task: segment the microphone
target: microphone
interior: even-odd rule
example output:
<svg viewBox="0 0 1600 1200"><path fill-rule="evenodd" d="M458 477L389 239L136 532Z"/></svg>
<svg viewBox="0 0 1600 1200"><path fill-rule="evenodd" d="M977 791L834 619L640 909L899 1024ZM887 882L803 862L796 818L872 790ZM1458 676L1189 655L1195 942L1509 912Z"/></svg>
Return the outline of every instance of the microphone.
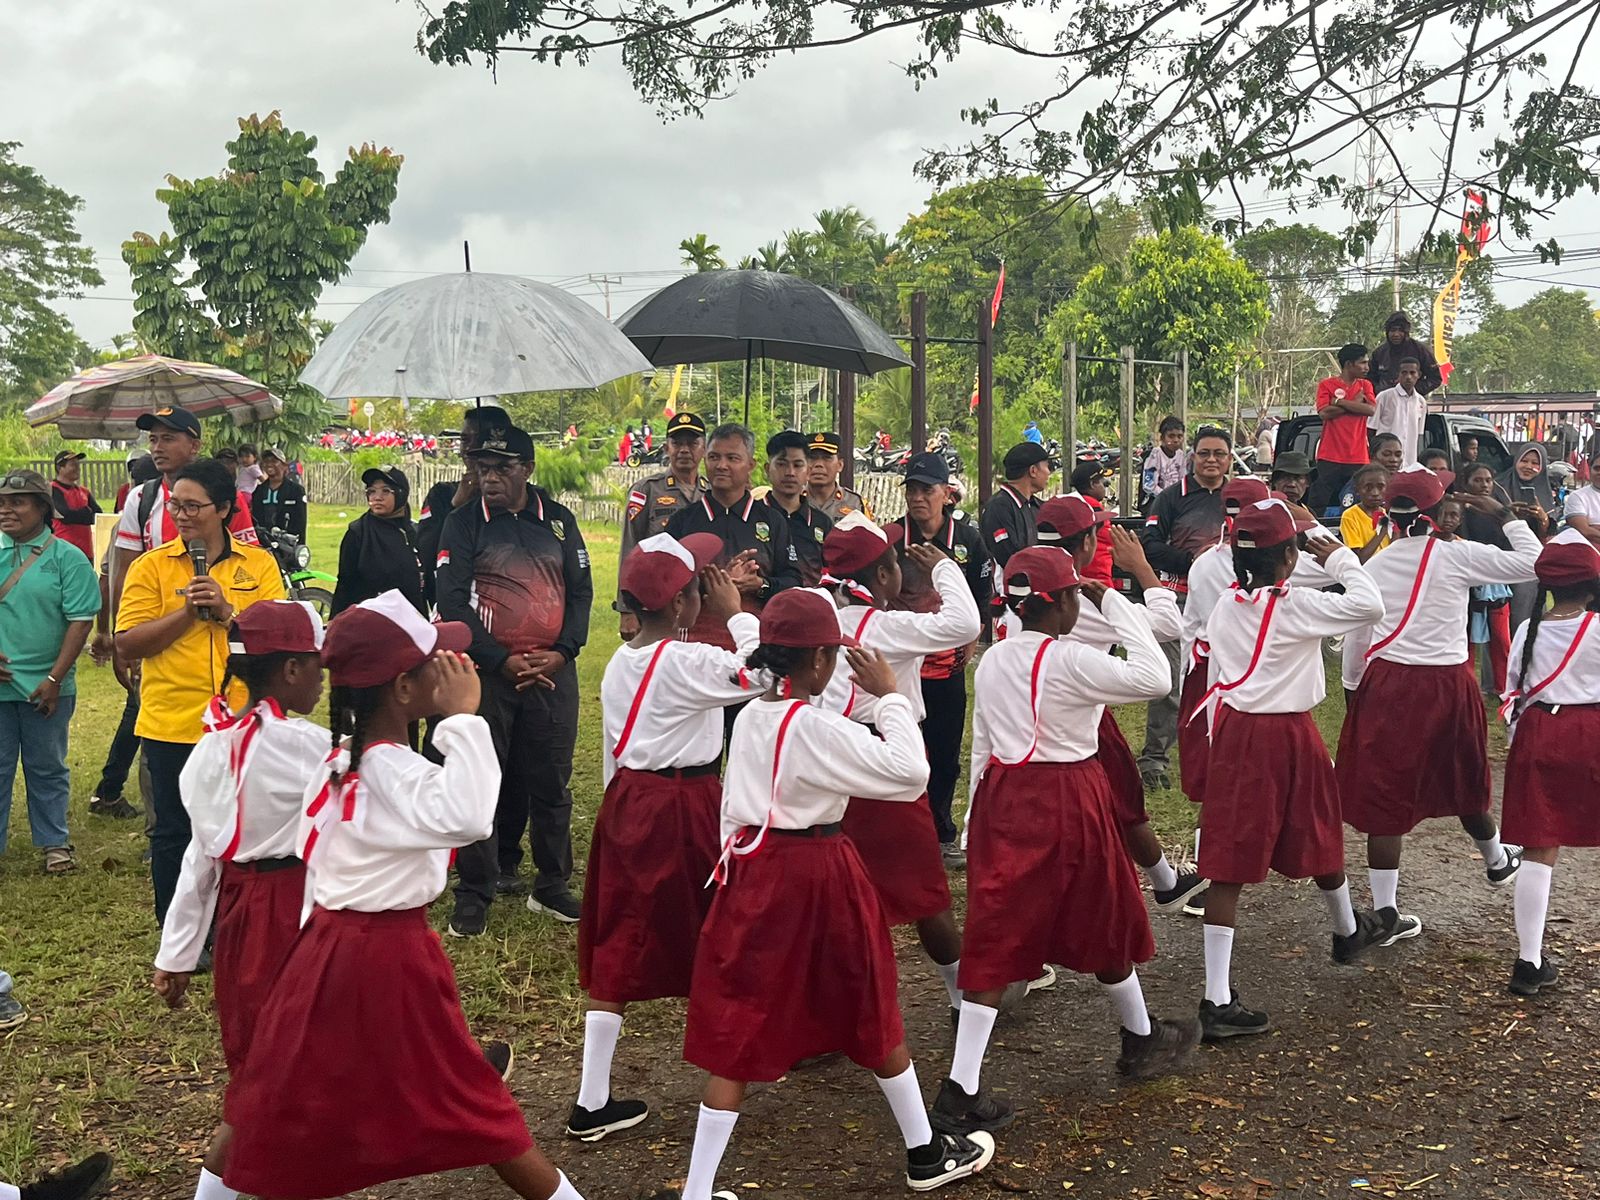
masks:
<svg viewBox="0 0 1600 1200"><path fill-rule="evenodd" d="M195 577L207 575L207 555L204 541L197 538L187 543L187 551L193 563ZM198 618L204 621L209 621L212 617L211 609L207 606L202 606L196 610Z"/></svg>

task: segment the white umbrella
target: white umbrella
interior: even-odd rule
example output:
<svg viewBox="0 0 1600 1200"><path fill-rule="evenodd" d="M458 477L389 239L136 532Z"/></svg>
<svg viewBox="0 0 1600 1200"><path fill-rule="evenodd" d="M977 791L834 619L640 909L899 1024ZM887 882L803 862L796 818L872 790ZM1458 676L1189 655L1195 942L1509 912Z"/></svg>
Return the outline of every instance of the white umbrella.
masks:
<svg viewBox="0 0 1600 1200"><path fill-rule="evenodd" d="M423 278L392 287L366 300L334 329L302 372L299 380L332 400L382 396L454 400L519 393L594 388L616 379L654 369L628 338L591 306L564 290L516 276L467 272Z"/></svg>
<svg viewBox="0 0 1600 1200"><path fill-rule="evenodd" d="M144 355L91 367L59 384L28 409L24 416L31 426L56 423L63 437L131 440L139 436L134 422L140 415L165 406L180 407L200 418L227 412L237 426L269 420L280 414L284 403L261 384L226 368L154 355Z"/></svg>

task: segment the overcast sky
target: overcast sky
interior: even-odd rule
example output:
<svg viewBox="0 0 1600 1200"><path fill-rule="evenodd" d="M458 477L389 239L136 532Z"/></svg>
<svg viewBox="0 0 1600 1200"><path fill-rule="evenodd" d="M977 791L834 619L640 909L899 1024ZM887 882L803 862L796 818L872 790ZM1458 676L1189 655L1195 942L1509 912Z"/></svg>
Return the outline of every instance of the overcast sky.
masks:
<svg viewBox="0 0 1600 1200"><path fill-rule="evenodd" d="M0 0L0 25L7 29L7 69L0 77L0 138L23 142L20 158L86 201L79 227L98 255L107 286L66 308L82 335L96 345L131 327L130 289L118 249L132 230L164 230L164 211L153 195L167 173L191 177L218 172L238 115L280 109L289 124L318 136L320 166L331 179L348 146L371 140L406 156L390 224L373 230L348 283L325 293L325 315L335 319L372 292L420 272L459 270L461 240L471 239L474 267L559 281L601 302L601 289L582 280L589 274L625 277L611 289L615 314L679 271L678 240L704 230L734 259L825 208L854 203L892 233L931 191L911 170L922 149L961 138L960 107L994 93L1002 71L1006 88L1046 87L1047 69L1006 56L968 53L919 93L895 65L904 47L886 40L783 59L700 119L663 125L638 101L615 61L556 70L506 56L497 82L481 67L432 67L412 49L419 16L409 0L148 1L138 4L90 0ZM1542 236L1600 240L1600 218L1591 199L1574 201ZM1525 270L1568 285L1600 282L1600 269ZM1514 300L1544 284L1511 282L1501 292ZM1341 224L1334 210L1321 223Z"/></svg>

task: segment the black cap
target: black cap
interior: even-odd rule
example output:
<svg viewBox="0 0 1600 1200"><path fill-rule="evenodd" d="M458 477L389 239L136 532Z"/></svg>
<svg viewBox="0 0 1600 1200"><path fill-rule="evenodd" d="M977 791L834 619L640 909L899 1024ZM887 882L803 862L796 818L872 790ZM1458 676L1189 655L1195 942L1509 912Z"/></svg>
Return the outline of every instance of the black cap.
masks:
<svg viewBox="0 0 1600 1200"><path fill-rule="evenodd" d="M682 433L703 437L707 431L704 420L697 414L685 411L676 412L667 424L667 434L669 438L675 434Z"/></svg>
<svg viewBox="0 0 1600 1200"><path fill-rule="evenodd" d="M792 449L807 450L808 444L805 435L793 430L783 430L771 436L766 443L766 455L770 459L785 451Z"/></svg>
<svg viewBox="0 0 1600 1200"><path fill-rule="evenodd" d="M54 465L58 468L66 462L74 460L81 461L85 459L86 455L81 452L75 452L68 450L63 450L56 453L54 457Z"/></svg>
<svg viewBox="0 0 1600 1200"><path fill-rule="evenodd" d="M493 430L479 442L470 457L491 456L529 462L534 458L534 449L530 436L523 430L513 427L503 430Z"/></svg>
<svg viewBox="0 0 1600 1200"><path fill-rule="evenodd" d="M139 430L148 432L157 426L161 426L185 433L197 439L201 438L201 428L198 418L183 408L164 406L152 412L141 414L134 423Z"/></svg>
<svg viewBox="0 0 1600 1200"><path fill-rule="evenodd" d="M814 451L822 453L838 454L840 447L840 436L835 432L829 431L813 432L807 440L806 447L808 452Z"/></svg>
<svg viewBox="0 0 1600 1200"><path fill-rule="evenodd" d="M948 463L941 454L929 452L914 455L908 462L905 479L905 483L918 482L926 484L948 486L950 479Z"/></svg>
<svg viewBox="0 0 1600 1200"><path fill-rule="evenodd" d="M361 475L363 486L370 486L376 482L385 482L396 494L398 504L404 504L408 499L410 487L408 478L399 466L392 464L385 464L378 467L370 468Z"/></svg>
<svg viewBox="0 0 1600 1200"><path fill-rule="evenodd" d="M1003 461L1004 471L1007 479L1017 478L1026 473L1033 465L1049 462L1049 454L1043 446L1030 441L1024 441L1012 447L1006 454Z"/></svg>

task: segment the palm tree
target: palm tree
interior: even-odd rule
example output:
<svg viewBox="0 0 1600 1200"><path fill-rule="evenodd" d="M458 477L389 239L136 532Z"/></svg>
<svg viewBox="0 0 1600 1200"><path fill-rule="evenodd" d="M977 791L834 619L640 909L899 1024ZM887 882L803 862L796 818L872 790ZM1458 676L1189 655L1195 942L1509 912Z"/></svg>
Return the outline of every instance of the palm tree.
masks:
<svg viewBox="0 0 1600 1200"><path fill-rule="evenodd" d="M776 241L770 241L762 246L753 260L760 269L773 272L780 272L788 270L791 265L788 254L782 249Z"/></svg>
<svg viewBox="0 0 1600 1200"><path fill-rule="evenodd" d="M679 246L684 264L692 267L698 272L702 272L726 268L726 263L721 253L721 247L717 244L709 242L707 233L697 233L691 238L684 239Z"/></svg>

